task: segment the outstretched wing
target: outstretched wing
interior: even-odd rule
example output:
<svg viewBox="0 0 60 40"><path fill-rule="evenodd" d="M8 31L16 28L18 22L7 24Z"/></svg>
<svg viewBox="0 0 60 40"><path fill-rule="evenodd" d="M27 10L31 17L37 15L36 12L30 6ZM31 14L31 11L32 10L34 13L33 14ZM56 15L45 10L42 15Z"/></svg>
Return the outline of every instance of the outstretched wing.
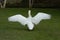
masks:
<svg viewBox="0 0 60 40"><path fill-rule="evenodd" d="M32 22L35 24L38 24L41 20L46 19L50 19L52 17L48 14L39 12L36 16L32 18Z"/></svg>
<svg viewBox="0 0 60 40"><path fill-rule="evenodd" d="M20 24L25 25L27 20L28 19L23 16L19 14L17 15L15 15L8 18L8 21L17 22L22 23Z"/></svg>

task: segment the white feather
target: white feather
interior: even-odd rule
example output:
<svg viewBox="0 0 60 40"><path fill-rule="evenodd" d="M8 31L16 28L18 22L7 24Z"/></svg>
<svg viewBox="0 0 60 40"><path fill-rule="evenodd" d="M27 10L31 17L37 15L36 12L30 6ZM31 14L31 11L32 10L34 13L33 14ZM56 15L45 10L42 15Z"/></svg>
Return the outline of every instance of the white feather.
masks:
<svg viewBox="0 0 60 40"><path fill-rule="evenodd" d="M35 24L37 24L41 21L45 19L50 19L51 17L51 15L44 13L39 12L37 15L32 18L32 22Z"/></svg>
<svg viewBox="0 0 60 40"><path fill-rule="evenodd" d="M22 24L23 25L27 24L26 21L28 19L23 16L19 14L15 15L14 15L8 18L8 20L14 22L18 22Z"/></svg>
<svg viewBox="0 0 60 40"><path fill-rule="evenodd" d="M29 17L27 18L21 15L22 14L14 15L8 18L8 20L14 22L18 22L22 24L23 25L27 25L29 29L29 30L33 30L34 26L34 24L38 24L41 20L48 19L50 19L52 17L48 14L39 12L36 16L32 17L31 14L31 10L29 10L28 13Z"/></svg>

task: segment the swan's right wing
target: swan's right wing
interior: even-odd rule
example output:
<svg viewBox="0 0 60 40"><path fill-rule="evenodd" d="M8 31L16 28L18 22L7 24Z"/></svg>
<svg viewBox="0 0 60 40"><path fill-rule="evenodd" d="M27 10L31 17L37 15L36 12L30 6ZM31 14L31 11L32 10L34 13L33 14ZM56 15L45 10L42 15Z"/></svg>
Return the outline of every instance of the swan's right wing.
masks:
<svg viewBox="0 0 60 40"><path fill-rule="evenodd" d="M51 15L44 13L39 12L36 16L32 18L32 22L35 24L37 24L42 20L46 19L50 19L51 17Z"/></svg>
<svg viewBox="0 0 60 40"><path fill-rule="evenodd" d="M8 18L8 20L14 22L18 22L22 24L23 25L25 25L27 22L27 18L26 18L23 16L19 14L17 15L15 15Z"/></svg>

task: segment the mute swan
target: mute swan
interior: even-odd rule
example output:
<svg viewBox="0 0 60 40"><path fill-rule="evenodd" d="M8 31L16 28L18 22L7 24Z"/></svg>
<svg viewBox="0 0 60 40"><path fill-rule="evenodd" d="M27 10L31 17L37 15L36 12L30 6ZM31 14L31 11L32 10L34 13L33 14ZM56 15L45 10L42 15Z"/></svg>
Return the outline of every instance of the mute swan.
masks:
<svg viewBox="0 0 60 40"><path fill-rule="evenodd" d="M21 23L23 25L27 25L27 26L29 30L33 30L34 26L35 23L36 25L42 20L46 19L50 19L51 17L51 15L44 13L39 12L35 17L32 17L31 14L31 10L29 10L28 13L28 18L25 17L20 14L14 15L10 17L8 17L8 21L17 22Z"/></svg>

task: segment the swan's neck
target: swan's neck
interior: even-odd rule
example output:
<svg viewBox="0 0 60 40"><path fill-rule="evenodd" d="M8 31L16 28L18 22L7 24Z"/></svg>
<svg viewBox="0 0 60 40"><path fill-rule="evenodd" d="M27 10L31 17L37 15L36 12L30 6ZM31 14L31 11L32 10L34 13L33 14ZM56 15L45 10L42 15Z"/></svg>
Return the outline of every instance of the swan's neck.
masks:
<svg viewBox="0 0 60 40"><path fill-rule="evenodd" d="M29 10L28 13L29 17L31 17L31 10Z"/></svg>

